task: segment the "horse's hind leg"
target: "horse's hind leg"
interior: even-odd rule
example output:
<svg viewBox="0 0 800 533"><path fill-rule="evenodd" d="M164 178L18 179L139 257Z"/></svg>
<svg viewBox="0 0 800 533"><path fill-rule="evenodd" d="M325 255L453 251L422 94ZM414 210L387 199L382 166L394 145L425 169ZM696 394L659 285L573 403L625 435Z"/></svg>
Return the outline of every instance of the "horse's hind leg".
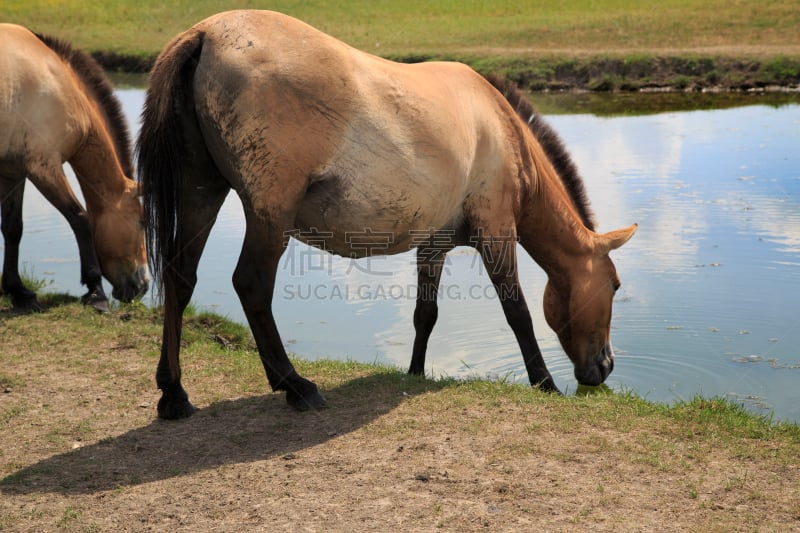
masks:
<svg viewBox="0 0 800 533"><path fill-rule="evenodd" d="M547 391L559 392L546 366L534 334L532 320L518 279L516 252L516 236L512 231L506 234L495 237L481 238L478 247L490 278L495 288L507 321L519 344L531 385Z"/></svg>
<svg viewBox="0 0 800 533"><path fill-rule="evenodd" d="M181 199L181 209L177 222L177 232L175 246L177 256L165 262L166 266L163 273L163 298L164 322L161 353L156 372L156 383L162 394L157 407L158 417L164 419L177 419L189 416L197 410L188 400L188 396L181 384L181 371L179 359L183 313L190 300L197 281L197 267L213 224L229 190L228 186L221 180L199 184L195 181L191 187L185 187ZM192 178L198 179L197 172Z"/></svg>
<svg viewBox="0 0 800 533"><path fill-rule="evenodd" d="M437 298L440 279L444 261L445 251L438 248L418 247L417 252L418 290L413 320L416 333L413 348L411 362L408 373L414 375L423 375L428 341L438 317L438 307Z"/></svg>
<svg viewBox="0 0 800 533"><path fill-rule="evenodd" d="M274 212L268 221L256 214L245 198L244 207L247 225L242 251L233 278L233 283L254 336L268 381L272 389L286 391L286 400L293 407L301 411L326 407L326 402L314 383L300 376L291 364L280 337L272 311L272 301L278 264L284 249L284 240L289 238L280 233L281 222Z"/></svg>
<svg viewBox="0 0 800 533"><path fill-rule="evenodd" d="M18 269L19 249L23 227L22 207L25 183L25 178L13 179L0 176L0 225L4 239L5 245L2 276L2 292L10 296L13 306L17 308L37 310L42 309L34 292L25 287L20 277Z"/></svg>
<svg viewBox="0 0 800 533"><path fill-rule="evenodd" d="M87 286L87 293L81 297L81 302L86 305L91 305L100 312L108 312L108 302L102 286L102 274L95 251L91 224L85 210L74 195L62 170L60 164L54 162L49 165L43 165L42 171L30 173L29 178L46 199L64 216L73 231L78 245L81 268L81 283ZM57 166L57 170L46 170Z"/></svg>

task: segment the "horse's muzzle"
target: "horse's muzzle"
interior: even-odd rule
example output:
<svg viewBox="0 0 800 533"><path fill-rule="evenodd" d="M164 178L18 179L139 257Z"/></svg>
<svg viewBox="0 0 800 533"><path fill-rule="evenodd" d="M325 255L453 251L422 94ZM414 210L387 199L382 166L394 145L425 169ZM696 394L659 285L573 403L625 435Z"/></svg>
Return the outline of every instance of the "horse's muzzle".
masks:
<svg viewBox="0 0 800 533"><path fill-rule="evenodd" d="M601 351L596 357L594 361L581 368L575 368L575 376L579 384L589 386L597 386L603 383L613 370L614 366L614 355L613 350L610 344L606 344Z"/></svg>
<svg viewBox="0 0 800 533"><path fill-rule="evenodd" d="M146 266L139 266L135 274L126 280L124 284L120 285L115 285L112 290L112 296L117 300L128 303L132 301L141 299L147 291L149 287L149 273Z"/></svg>

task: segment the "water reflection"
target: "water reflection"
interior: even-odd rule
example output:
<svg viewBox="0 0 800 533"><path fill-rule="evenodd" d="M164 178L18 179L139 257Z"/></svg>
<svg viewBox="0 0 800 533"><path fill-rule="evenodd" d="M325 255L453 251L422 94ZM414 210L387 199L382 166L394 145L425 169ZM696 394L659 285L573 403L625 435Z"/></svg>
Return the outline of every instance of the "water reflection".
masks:
<svg viewBox="0 0 800 533"><path fill-rule="evenodd" d="M799 164L796 148L800 135L800 107L788 106L780 109L749 107L734 110L668 114L602 121L593 117L554 117L554 121L583 167L600 220L613 226L625 222L623 217L632 215L642 224L634 246L621 249L615 256L623 277L622 301L616 306L614 341L621 354L609 385L634 388L654 399L687 398L695 394L728 394L734 398L757 398L751 405L775 409L779 416L798 419L797 391L800 336L797 265L800 233ZM596 134L596 141L589 143L587 131ZM625 202L620 210L618 198Z"/></svg>
<svg viewBox="0 0 800 533"><path fill-rule="evenodd" d="M798 92L664 92L655 91L642 93L634 92L610 94L606 93L590 92L562 93L558 92L538 93L534 97L537 109L542 113L549 115L560 114L577 114L588 113L598 116L610 116L614 117L715 109L726 109L745 106L763 105L776 107L798 103Z"/></svg>
<svg viewBox="0 0 800 533"><path fill-rule="evenodd" d="M602 231L638 222L641 228L630 243L612 254L624 284L616 299L612 338L619 359L607 385L615 390L632 389L657 402L691 398L694 394L727 395L757 410L773 410L778 418L800 420L800 301L800 153L800 105L756 106L717 110L606 117L587 114L554 115L549 119L563 138L581 170ZM411 252L369 264L322 255L295 242L281 264L275 295L276 317L288 349L306 357L332 357L387 362L405 367L410 360L415 270ZM494 375L524 381L526 377L518 346L476 257L464 248L449 256L438 323L429 345L427 368L432 375ZM80 294L76 246L64 221L30 186L26 198L22 257L34 275L54 280L53 288ZM237 320L245 320L230 281L243 236L241 206L231 195L222 209L199 269L195 303ZM523 253L520 274L534 318L534 327L549 367L562 390L576 391L571 365L542 317L540 304L545 280L542 271ZM143 90L119 90L133 131L137 130Z"/></svg>

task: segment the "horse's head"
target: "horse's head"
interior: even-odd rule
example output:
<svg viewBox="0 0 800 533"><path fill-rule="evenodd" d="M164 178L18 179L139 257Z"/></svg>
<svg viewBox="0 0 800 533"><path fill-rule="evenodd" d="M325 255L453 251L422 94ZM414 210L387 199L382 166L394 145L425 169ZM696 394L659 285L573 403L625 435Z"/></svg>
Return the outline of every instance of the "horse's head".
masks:
<svg viewBox="0 0 800 533"><path fill-rule="evenodd" d="M149 278L142 220L143 213L138 194L138 185L133 181L126 178L125 190L113 207L105 209L95 215L94 224L94 245L103 275L113 286L112 294L116 299L126 302L141 298L148 289Z"/></svg>
<svg viewBox="0 0 800 533"><path fill-rule="evenodd" d="M633 226L604 234L593 234L592 253L585 257L577 256L566 271L550 276L544 294L544 311L547 322L556 333L565 351L574 364L575 377L580 384L595 386L603 383L614 367L614 355L610 341L610 329L613 297L620 284L614 265L609 256L609 252L621 246L632 237L638 226Z"/></svg>

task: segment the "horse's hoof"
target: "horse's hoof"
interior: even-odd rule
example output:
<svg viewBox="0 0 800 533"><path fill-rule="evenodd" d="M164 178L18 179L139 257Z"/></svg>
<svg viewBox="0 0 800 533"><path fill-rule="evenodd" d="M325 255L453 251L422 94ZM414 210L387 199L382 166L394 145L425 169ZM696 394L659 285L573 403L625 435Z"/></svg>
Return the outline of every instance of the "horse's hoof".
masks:
<svg viewBox="0 0 800 533"><path fill-rule="evenodd" d="M563 395L562 393L555 384L552 378L553 377L549 377L538 383L532 384L533 387L538 389L544 392L552 393L558 395Z"/></svg>
<svg viewBox="0 0 800 533"><path fill-rule="evenodd" d="M15 309L26 312L38 313L44 311L43 307L36 297L35 295L30 298L18 299L12 298L12 304Z"/></svg>
<svg viewBox="0 0 800 533"><path fill-rule="evenodd" d="M94 290L88 292L80 298L83 305L89 305L91 306L100 313L109 313L109 305L106 297L102 290Z"/></svg>
<svg viewBox="0 0 800 533"><path fill-rule="evenodd" d="M286 391L286 399L288 404L295 409L302 412L312 409L315 410L327 408L327 401L319 392L316 386L312 384L312 388L305 391L300 391L291 389Z"/></svg>
<svg viewBox="0 0 800 533"><path fill-rule="evenodd" d="M110 312L108 301L104 299L96 302L92 302L91 305L97 312L104 314Z"/></svg>
<svg viewBox="0 0 800 533"><path fill-rule="evenodd" d="M190 403L188 399L168 398L163 396L159 401L157 408L158 418L166 420L174 420L187 418L197 411L197 408Z"/></svg>
<svg viewBox="0 0 800 533"><path fill-rule="evenodd" d="M43 311L43 307L38 300L35 293L23 287L21 290L13 291L9 291L11 296L12 306L16 309L23 311L34 312L39 312Z"/></svg>

